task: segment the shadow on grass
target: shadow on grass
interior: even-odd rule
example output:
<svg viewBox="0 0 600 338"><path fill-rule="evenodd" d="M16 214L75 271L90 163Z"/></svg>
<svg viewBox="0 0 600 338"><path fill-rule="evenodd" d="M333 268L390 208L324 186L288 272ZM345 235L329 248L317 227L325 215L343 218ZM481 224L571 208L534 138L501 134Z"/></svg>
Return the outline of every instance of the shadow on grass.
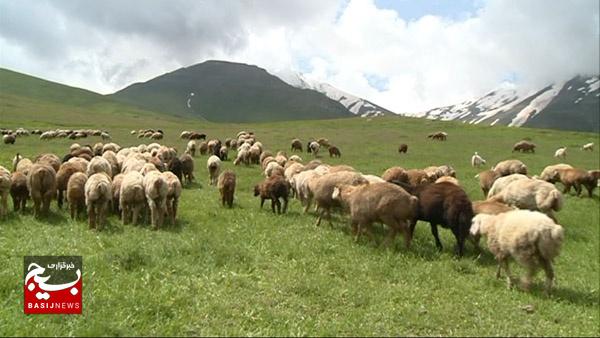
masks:
<svg viewBox="0 0 600 338"><path fill-rule="evenodd" d="M568 288L563 288L557 287L552 290L550 297L551 298L570 303L580 305L598 308L600 302L600 298L598 293L590 292L585 292L577 290L573 290ZM540 290L535 290L535 296L543 298L549 297L543 293L541 288Z"/></svg>

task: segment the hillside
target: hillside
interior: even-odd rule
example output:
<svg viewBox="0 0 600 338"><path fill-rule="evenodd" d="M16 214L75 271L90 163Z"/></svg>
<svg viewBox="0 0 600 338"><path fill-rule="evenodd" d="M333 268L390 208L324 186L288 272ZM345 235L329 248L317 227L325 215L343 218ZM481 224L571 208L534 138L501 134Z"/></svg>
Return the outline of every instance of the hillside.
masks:
<svg viewBox="0 0 600 338"><path fill-rule="evenodd" d="M173 72L162 75L146 82L133 84L111 95L115 100L152 110L182 116L193 116L216 122L249 122L336 118L349 117L353 115L341 104L314 90L296 88L256 66L220 61L207 61L196 65L179 69Z"/></svg>
<svg viewBox="0 0 600 338"><path fill-rule="evenodd" d="M595 132L600 131L600 81L598 76L590 77L577 76L567 81L559 83L550 84L533 92L522 92L519 88L512 86L506 86L492 91L480 98L466 101L458 104L432 109L415 115L432 119L462 121L466 123L474 124L520 126L555 129Z"/></svg>

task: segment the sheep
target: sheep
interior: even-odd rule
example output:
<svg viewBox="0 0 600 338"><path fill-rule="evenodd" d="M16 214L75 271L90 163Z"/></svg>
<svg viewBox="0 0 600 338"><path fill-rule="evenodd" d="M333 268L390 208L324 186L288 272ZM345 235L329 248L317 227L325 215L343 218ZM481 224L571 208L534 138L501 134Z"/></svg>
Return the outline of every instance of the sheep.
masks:
<svg viewBox="0 0 600 338"><path fill-rule="evenodd" d="M588 173L597 183L597 186L600 186L600 170L589 170Z"/></svg>
<svg viewBox="0 0 600 338"><path fill-rule="evenodd" d="M593 151L594 143L588 143L584 145L580 148L584 151Z"/></svg>
<svg viewBox="0 0 600 338"><path fill-rule="evenodd" d="M496 278L500 278L502 268L506 272L508 289L513 285L513 278L510 271L508 259L512 257L526 269L526 274L522 281L522 286L526 291L530 289L533 277L540 266L544 269L546 275L545 292L550 293L555 278L552 263L559 254L564 237L564 230L562 226L554 223L548 216L538 212L526 210L516 210L494 215L481 214L474 217L470 231L474 235L482 235L487 237L488 248L495 257L498 263Z"/></svg>
<svg viewBox="0 0 600 338"><path fill-rule="evenodd" d="M125 174L120 173L116 175L115 175L112 180L112 190L113 194L112 201L112 212L118 215L121 216L121 212L122 210L120 207L120 191Z"/></svg>
<svg viewBox="0 0 600 338"><path fill-rule="evenodd" d="M316 156L317 158L320 147L320 145L318 142L312 141L314 142L310 142L308 148L315 158Z"/></svg>
<svg viewBox="0 0 600 338"><path fill-rule="evenodd" d="M579 196L581 195L582 185L586 187L589 197L592 197L593 191L597 185L597 181L588 171L580 169L571 168L569 169L559 169L558 172L560 182L564 185L563 193L568 193L573 185L576 191L576 195Z"/></svg>
<svg viewBox="0 0 600 338"><path fill-rule="evenodd" d="M121 147L118 144L114 143L111 142L111 143L104 144L102 147L102 153L103 153L110 150L111 151L115 152L113 153L118 153Z"/></svg>
<svg viewBox="0 0 600 338"><path fill-rule="evenodd" d="M488 199L500 202L523 209L527 209L536 211L540 211L546 214L555 221L554 211L560 211L563 205L563 195L555 188L553 184L541 180L531 179L519 179L509 184L497 194Z"/></svg>
<svg viewBox="0 0 600 338"><path fill-rule="evenodd" d="M155 140L159 140L163 139L163 133L157 132L155 132L150 135L150 139Z"/></svg>
<svg viewBox="0 0 600 338"><path fill-rule="evenodd" d="M14 211L16 212L20 209L24 213L25 211L27 200L29 197L29 191L27 187L27 176L21 172L16 171L12 173L11 177L10 194L12 198Z"/></svg>
<svg viewBox="0 0 600 338"><path fill-rule="evenodd" d="M393 243L397 232L402 232L404 236L405 246L408 250L412 237L409 227L410 222L417 216L418 200L416 197L410 195L403 189L393 184L386 182L367 184L355 186L349 185L343 185L334 188L332 195L332 200L338 200L348 207L350 212L351 224L356 237L354 238L357 242L364 228L370 233L370 227L373 222L380 222L386 224L390 228L386 243Z"/></svg>
<svg viewBox="0 0 600 338"><path fill-rule="evenodd" d="M482 165L486 164L486 160L481 157L478 153L479 152L475 152L471 159L471 163L472 167L476 167L478 168Z"/></svg>
<svg viewBox="0 0 600 338"><path fill-rule="evenodd" d="M245 149L238 149L238 152L235 160L234 161L234 165L239 165L240 163L244 163L247 167L250 163L250 154L249 150Z"/></svg>
<svg viewBox="0 0 600 338"><path fill-rule="evenodd" d="M279 154L279 153L275 156L274 160L282 167L285 167L285 163L286 164L288 160L285 155Z"/></svg>
<svg viewBox="0 0 600 338"><path fill-rule="evenodd" d="M29 191L34 204L34 216L37 217L48 213L51 199L52 199L56 192L56 172L51 165L36 163L31 168L27 176L27 188Z"/></svg>
<svg viewBox="0 0 600 338"><path fill-rule="evenodd" d="M166 200L168 193L168 185L159 171L150 171L143 179L145 194L150 211L151 217L151 223L155 231L162 225L165 212L166 212Z"/></svg>
<svg viewBox="0 0 600 338"><path fill-rule="evenodd" d="M428 175L424 170L416 169L410 169L406 171L408 178L408 180L409 184L414 187L425 184L434 182L437 177L438 176L432 175Z"/></svg>
<svg viewBox="0 0 600 338"><path fill-rule="evenodd" d="M165 171L166 169L164 162L161 160L159 156L151 156L149 159L147 164L151 164L155 169L161 172Z"/></svg>
<svg viewBox="0 0 600 338"><path fill-rule="evenodd" d="M200 155L206 155L208 151L208 145L206 141L205 141L198 143L198 149L200 153Z"/></svg>
<svg viewBox="0 0 600 338"><path fill-rule="evenodd" d="M459 257L463 257L464 247L464 242L468 238L473 212L472 205L465 191L460 187L448 182L427 184L414 187L404 186L407 191L418 198L418 216L414 218L411 224L411 234L413 234L418 220L429 222L431 227L431 232L434 237L437 248L441 251L443 247L438 234L437 224L450 229L454 235L457 243L457 252Z"/></svg>
<svg viewBox="0 0 600 338"><path fill-rule="evenodd" d="M300 163L302 162L302 158L300 156L296 155L291 155L288 160L288 162L286 162L286 166L289 164L287 163L294 162Z"/></svg>
<svg viewBox="0 0 600 338"><path fill-rule="evenodd" d="M179 178L170 172L163 172L161 175L167 184L168 188L166 199L166 214L172 225L176 225L176 219L178 207L178 204L182 189L182 186Z"/></svg>
<svg viewBox="0 0 600 338"><path fill-rule="evenodd" d="M535 144L528 141L523 140L516 143L513 147L513 148L512 152L516 152L514 151L526 153L527 152L535 153L535 149L536 145Z"/></svg>
<svg viewBox="0 0 600 338"><path fill-rule="evenodd" d="M126 174L131 171L140 171L146 163L145 160L135 157L130 157L124 161L121 170L122 174Z"/></svg>
<svg viewBox="0 0 600 338"><path fill-rule="evenodd" d="M112 191L112 184L110 176L104 172L96 172L89 177L85 184L85 203L87 207L89 228L92 229L101 230L105 222L109 206L113 196Z"/></svg>
<svg viewBox="0 0 600 338"><path fill-rule="evenodd" d="M12 162L13 164L13 171L17 171L22 173L27 176L33 164L33 162L29 159L24 157L18 153L17 153Z"/></svg>
<svg viewBox="0 0 600 338"><path fill-rule="evenodd" d="M3 140L4 144L14 144L16 140L16 135L8 134L7 135L3 135Z"/></svg>
<svg viewBox="0 0 600 338"><path fill-rule="evenodd" d="M88 178L86 174L82 172L77 172L70 176L67 183L66 196L67 202L69 206L71 218L73 221L84 210L85 206L85 185Z"/></svg>
<svg viewBox="0 0 600 338"><path fill-rule="evenodd" d="M206 134L205 134L194 132L193 131L189 137L189 139L194 140L200 139L205 140L206 138Z"/></svg>
<svg viewBox="0 0 600 338"><path fill-rule="evenodd" d="M238 141L236 139L232 139L230 142L230 143L229 147L234 150L236 150L238 145Z"/></svg>
<svg viewBox="0 0 600 338"><path fill-rule="evenodd" d="M552 183L554 183L558 181L559 177L558 170L563 169L573 169L572 165L561 163L560 164L552 165L545 167L541 173L539 177L539 179Z"/></svg>
<svg viewBox="0 0 600 338"><path fill-rule="evenodd" d="M491 169L496 172L501 176L506 176L512 174L520 174L527 175L527 166L522 162L518 160L512 159L514 160L508 160L502 161L497 164Z"/></svg>
<svg viewBox="0 0 600 338"><path fill-rule="evenodd" d="M351 185L368 184L368 181L359 173L347 171L340 171L342 172L329 173L322 176L313 178L308 181L309 190L314 198L316 205L319 210L319 214L317 220L316 225L319 226L322 218L326 213L330 226L334 227L331 220L331 209L335 207L339 206L339 201L334 201L332 198L333 189L337 186L344 184Z"/></svg>
<svg viewBox="0 0 600 338"><path fill-rule="evenodd" d="M319 142L319 145L327 148L330 147L330 144L328 139L324 138L319 138L317 141L318 144Z"/></svg>
<svg viewBox="0 0 600 338"><path fill-rule="evenodd" d="M424 168L422 171L425 172L427 181L433 182L438 178L444 175L443 174L443 173L439 166L431 166ZM422 172L418 170L417 170L413 170L412 172Z"/></svg>
<svg viewBox="0 0 600 338"><path fill-rule="evenodd" d="M10 192L11 188L11 180L12 182L11 174L8 170L1 166L0 167L0 218L4 218L8 212L8 196Z"/></svg>
<svg viewBox="0 0 600 338"><path fill-rule="evenodd" d="M212 155L208 158L207 163L207 167L209 174L209 185L214 185L217 183L217 179L220 172L221 165L221 161L218 156Z"/></svg>
<svg viewBox="0 0 600 338"><path fill-rule="evenodd" d="M556 158L560 158L565 159L567 154L566 149L568 147L561 147L555 151L554 156Z"/></svg>
<svg viewBox="0 0 600 338"><path fill-rule="evenodd" d="M264 176L269 177L276 175L284 176L284 170L282 166L281 166L276 162L269 162L264 171Z"/></svg>
<svg viewBox="0 0 600 338"><path fill-rule="evenodd" d="M492 185L488 192L487 197L488 198L490 198L498 194L503 190L511 183L517 180L525 180L530 178L526 176L521 174L513 174L506 176L497 178Z"/></svg>
<svg viewBox="0 0 600 338"><path fill-rule="evenodd" d="M350 166L346 165L338 165L329 167L328 168L327 172L331 173L345 171L356 172L358 171L354 168Z"/></svg>
<svg viewBox="0 0 600 338"><path fill-rule="evenodd" d="M101 135L100 135L103 140L110 140L111 138L111 137L108 133L104 132L102 132Z"/></svg>
<svg viewBox="0 0 600 338"><path fill-rule="evenodd" d="M93 174L102 172L106 174L110 177L112 177L112 168L110 162L103 157L99 156L95 156L90 162L87 169L86 173L90 179Z"/></svg>
<svg viewBox="0 0 600 338"><path fill-rule="evenodd" d="M115 152L109 150L103 153L102 156L104 158L108 161L111 167L111 178L115 176L116 174L120 172L120 168L118 162Z"/></svg>
<svg viewBox="0 0 600 338"><path fill-rule="evenodd" d="M335 146L330 146L328 150L329 150L330 157L341 157L341 153L339 149Z"/></svg>
<svg viewBox="0 0 600 338"><path fill-rule="evenodd" d="M183 167L182 163L180 159L176 157L175 157L168 163L167 170L169 171L176 175L180 181L181 182L183 182ZM192 155L187 155L190 156Z"/></svg>
<svg viewBox="0 0 600 338"><path fill-rule="evenodd" d="M298 151L302 152L303 151L302 146L302 142L298 139L293 139L291 143L291 151Z"/></svg>
<svg viewBox="0 0 600 338"><path fill-rule="evenodd" d="M407 153L408 147L408 145L403 143L402 145L401 143L398 149L398 153Z"/></svg>
<svg viewBox="0 0 600 338"><path fill-rule="evenodd" d="M227 161L228 157L228 147L224 146L221 146L219 152L219 156L222 161Z"/></svg>
<svg viewBox="0 0 600 338"><path fill-rule="evenodd" d="M316 168L322 165L322 162L319 160L313 159L315 160L312 160L305 165L304 170L311 170Z"/></svg>
<svg viewBox="0 0 600 338"><path fill-rule="evenodd" d="M278 163L275 160L275 158L271 156L266 156L261 162L261 167L263 170L264 171L267 167L268 164L273 162Z"/></svg>
<svg viewBox="0 0 600 338"><path fill-rule="evenodd" d="M56 182L58 194L57 195L57 202L59 209L62 209L63 203L64 192L67 190L67 186L70 176L77 172L84 172L78 165L68 162L64 162L66 163L61 164L60 168L56 174Z"/></svg>
<svg viewBox="0 0 600 338"><path fill-rule="evenodd" d="M375 175L362 175L363 179L364 178L371 184L376 183L378 183L387 182L380 177Z"/></svg>
<svg viewBox="0 0 600 338"><path fill-rule="evenodd" d="M282 176L276 175L267 178L262 182L254 186L254 196L260 196L261 202L260 206L263 207L264 201L270 199L273 213L276 213L276 207L278 215L282 213L281 206L279 198L283 199L283 214L287 210L290 185Z"/></svg>
<svg viewBox="0 0 600 338"><path fill-rule="evenodd" d="M497 179L501 176L496 172L492 170L487 170L482 172L481 172L475 176L475 178L479 178L479 185L483 193L484 197L487 197L490 189L495 181Z"/></svg>
<svg viewBox="0 0 600 338"><path fill-rule="evenodd" d="M314 179L323 175L314 169L309 169L311 170L302 171L292 176L290 184L298 199L304 207L303 212L306 213L310 207L312 200L312 194L308 185L310 181Z"/></svg>
<svg viewBox="0 0 600 338"><path fill-rule="evenodd" d="M249 150L249 160L251 164L260 164L259 159L260 161L260 156L262 151L260 147L255 144L251 146Z"/></svg>
<svg viewBox="0 0 600 338"><path fill-rule="evenodd" d="M187 144L185 152L186 154L190 154L193 157L195 157L197 146L196 142L194 140L190 140Z"/></svg>
<svg viewBox="0 0 600 338"><path fill-rule="evenodd" d="M45 153L47 154L42 154L37 156L34 160L34 163L45 164L46 164L52 167L55 171L56 172L58 171L62 162L60 158L57 155L49 153Z"/></svg>
<svg viewBox="0 0 600 338"><path fill-rule="evenodd" d="M229 170L226 170L219 175L217 184L221 197L221 201L223 206L227 205L232 209L235 190L236 182L236 176L234 172Z"/></svg>
<svg viewBox="0 0 600 338"><path fill-rule="evenodd" d="M454 177L450 176L442 176L437 179L434 183L438 183L445 182L451 183L457 186L460 186L460 184L458 180Z"/></svg>
<svg viewBox="0 0 600 338"><path fill-rule="evenodd" d="M480 214L487 214L494 215L509 211L516 210L518 209L500 202L487 200L481 201L473 201L472 204L473 211L475 215Z"/></svg>
<svg viewBox="0 0 600 338"><path fill-rule="evenodd" d="M182 131L180 135L180 139L189 139L192 134L192 132L188 131Z"/></svg>
<svg viewBox="0 0 600 338"><path fill-rule="evenodd" d="M385 170L381 177L386 181L391 183L396 182L400 182L407 183L409 182L409 178L407 172L404 168L400 167L396 166L398 167L392 167Z"/></svg>
<svg viewBox="0 0 600 338"><path fill-rule="evenodd" d="M449 135L445 132L440 131L433 133L432 133L427 136L427 137L432 139L433 140L437 140L444 141L447 139L447 135Z"/></svg>
<svg viewBox="0 0 600 338"><path fill-rule="evenodd" d="M138 225L138 218L144 210L146 203L146 198L144 182L144 177L140 172L132 171L123 176L119 189L119 199L118 201L121 212L121 218L123 225L129 224L129 219L134 225Z"/></svg>
<svg viewBox="0 0 600 338"><path fill-rule="evenodd" d="M153 171L160 172L156 167L154 164L150 163L145 163L142 168L139 172L144 176L145 176L150 172L155 172Z"/></svg>

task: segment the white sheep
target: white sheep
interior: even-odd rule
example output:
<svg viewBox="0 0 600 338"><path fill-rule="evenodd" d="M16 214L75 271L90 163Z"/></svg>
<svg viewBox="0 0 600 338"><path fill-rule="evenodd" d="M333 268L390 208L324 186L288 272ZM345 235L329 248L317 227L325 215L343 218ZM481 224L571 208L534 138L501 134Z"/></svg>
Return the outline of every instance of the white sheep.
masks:
<svg viewBox="0 0 600 338"><path fill-rule="evenodd" d="M567 154L566 149L568 147L562 147L558 149L557 149L554 154L554 157L559 158L565 159Z"/></svg>
<svg viewBox="0 0 600 338"><path fill-rule="evenodd" d="M197 145L195 140L190 140L187 144L185 152L193 157L195 157L196 149L197 151Z"/></svg>
<svg viewBox="0 0 600 338"><path fill-rule="evenodd" d="M541 173L539 177L539 179L549 182L553 183L557 181L558 181L558 177L559 175L558 170L565 169L573 169L572 165L561 163L560 164L552 165L545 167Z"/></svg>
<svg viewBox="0 0 600 338"><path fill-rule="evenodd" d="M479 167L482 165L486 164L486 160L481 157L478 153L479 152L475 152L471 159L471 165L474 167Z"/></svg>
<svg viewBox="0 0 600 338"><path fill-rule="evenodd" d="M592 142L593 143L588 143L584 145L583 145L581 149L585 151L593 151L594 143Z"/></svg>
<svg viewBox="0 0 600 338"><path fill-rule="evenodd" d="M309 147L314 157L317 157L318 153L320 149L320 144L318 142L314 141L312 141L309 145Z"/></svg>
<svg viewBox="0 0 600 338"><path fill-rule="evenodd" d="M182 191L182 185L180 180L176 175L169 171L164 171L166 172L161 173L162 177L166 181L168 188L166 200L166 213L172 225L175 225L177 213L178 206L178 202Z"/></svg>
<svg viewBox="0 0 600 338"><path fill-rule="evenodd" d="M109 206L113 196L112 191L112 183L110 178L105 172L99 172L91 175L85 183L85 203L87 207L89 227L94 229L101 230L108 212Z"/></svg>
<svg viewBox="0 0 600 338"><path fill-rule="evenodd" d="M140 214L144 209L146 205L146 199L143 181L144 177L140 172L132 171L123 176L120 188L119 197L119 206L122 213L121 218L124 225L129 223L129 218L133 224L136 225Z"/></svg>
<svg viewBox="0 0 600 338"><path fill-rule="evenodd" d="M266 167L264 171L264 175L267 177L271 177L273 175L278 174L282 176L284 175L284 170L282 166L276 162L269 162Z"/></svg>
<svg viewBox="0 0 600 338"><path fill-rule="evenodd" d="M209 184L212 185L216 185L218 177L220 172L221 166L221 161L219 157L214 155L212 155L208 158L207 163L207 168L209 172Z"/></svg>
<svg viewBox="0 0 600 338"><path fill-rule="evenodd" d="M159 171L151 171L144 177L143 181L146 197L151 215L151 223L154 230L158 229L162 225L166 208L166 200L168 193L168 185Z"/></svg>
<svg viewBox="0 0 600 338"><path fill-rule="evenodd" d="M509 289L514 282L510 272L508 259L512 257L526 269L526 274L522 281L522 285L525 290L529 290L533 277L540 266L544 269L546 276L546 292L550 292L554 278L554 273L552 263L554 258L559 254L564 235L563 227L555 223L547 216L538 212L526 210L513 210L495 215L479 214L473 218L470 233L475 237L481 235L486 236L488 248L495 257L498 263L496 277L500 279L502 267L507 275L507 282Z"/></svg>
<svg viewBox="0 0 600 338"><path fill-rule="evenodd" d="M104 172L102 173L106 173L109 177L112 177L112 169L111 165L109 161L103 157L99 156L95 156L90 162L87 169L86 173L89 178L94 174Z"/></svg>
<svg viewBox="0 0 600 338"><path fill-rule="evenodd" d="M288 161L301 162L302 162L302 158L300 156L296 155L292 155L288 160Z"/></svg>
<svg viewBox="0 0 600 338"><path fill-rule="evenodd" d="M511 206L515 206L521 209L526 209L540 211L546 214L554 220L556 220L553 211L558 211L562 209L563 201L563 195L557 190L553 184L541 180L533 179L520 179L510 183L501 191L489 200L501 202Z"/></svg>
<svg viewBox="0 0 600 338"><path fill-rule="evenodd" d="M494 181L491 187L488 192L487 197L488 198L490 198L499 193L507 186L514 181L524 179L528 179L530 178L525 175L519 174L511 174L511 175L500 177L495 180Z"/></svg>

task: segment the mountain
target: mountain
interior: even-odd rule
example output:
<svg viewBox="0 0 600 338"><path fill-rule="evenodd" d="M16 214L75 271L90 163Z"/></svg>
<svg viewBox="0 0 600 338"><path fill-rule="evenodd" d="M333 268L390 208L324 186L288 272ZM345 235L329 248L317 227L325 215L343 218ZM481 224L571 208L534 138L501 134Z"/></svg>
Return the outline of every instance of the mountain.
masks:
<svg viewBox="0 0 600 338"><path fill-rule="evenodd" d="M295 87L315 90L324 94L328 97L340 103L354 114L363 117L371 117L388 115L394 113L367 100L358 97L338 89L326 83L323 83L306 78L305 76L299 73L295 73L290 76L282 77L286 82Z"/></svg>
<svg viewBox="0 0 600 338"><path fill-rule="evenodd" d="M598 76L587 77L577 76L567 81L551 84L534 92L524 93L517 87L505 85L475 100L468 100L458 104L432 109L415 115L431 119L462 121L471 124L501 125L570 130L593 132L600 132L600 80Z"/></svg>
<svg viewBox="0 0 600 338"><path fill-rule="evenodd" d="M245 64L221 61L207 61L202 63L164 74L146 82L133 84L111 95L113 99L154 111L183 116L192 116L218 122L252 122L286 120L321 119L351 117L352 115L343 105L314 90L293 87L259 67Z"/></svg>

